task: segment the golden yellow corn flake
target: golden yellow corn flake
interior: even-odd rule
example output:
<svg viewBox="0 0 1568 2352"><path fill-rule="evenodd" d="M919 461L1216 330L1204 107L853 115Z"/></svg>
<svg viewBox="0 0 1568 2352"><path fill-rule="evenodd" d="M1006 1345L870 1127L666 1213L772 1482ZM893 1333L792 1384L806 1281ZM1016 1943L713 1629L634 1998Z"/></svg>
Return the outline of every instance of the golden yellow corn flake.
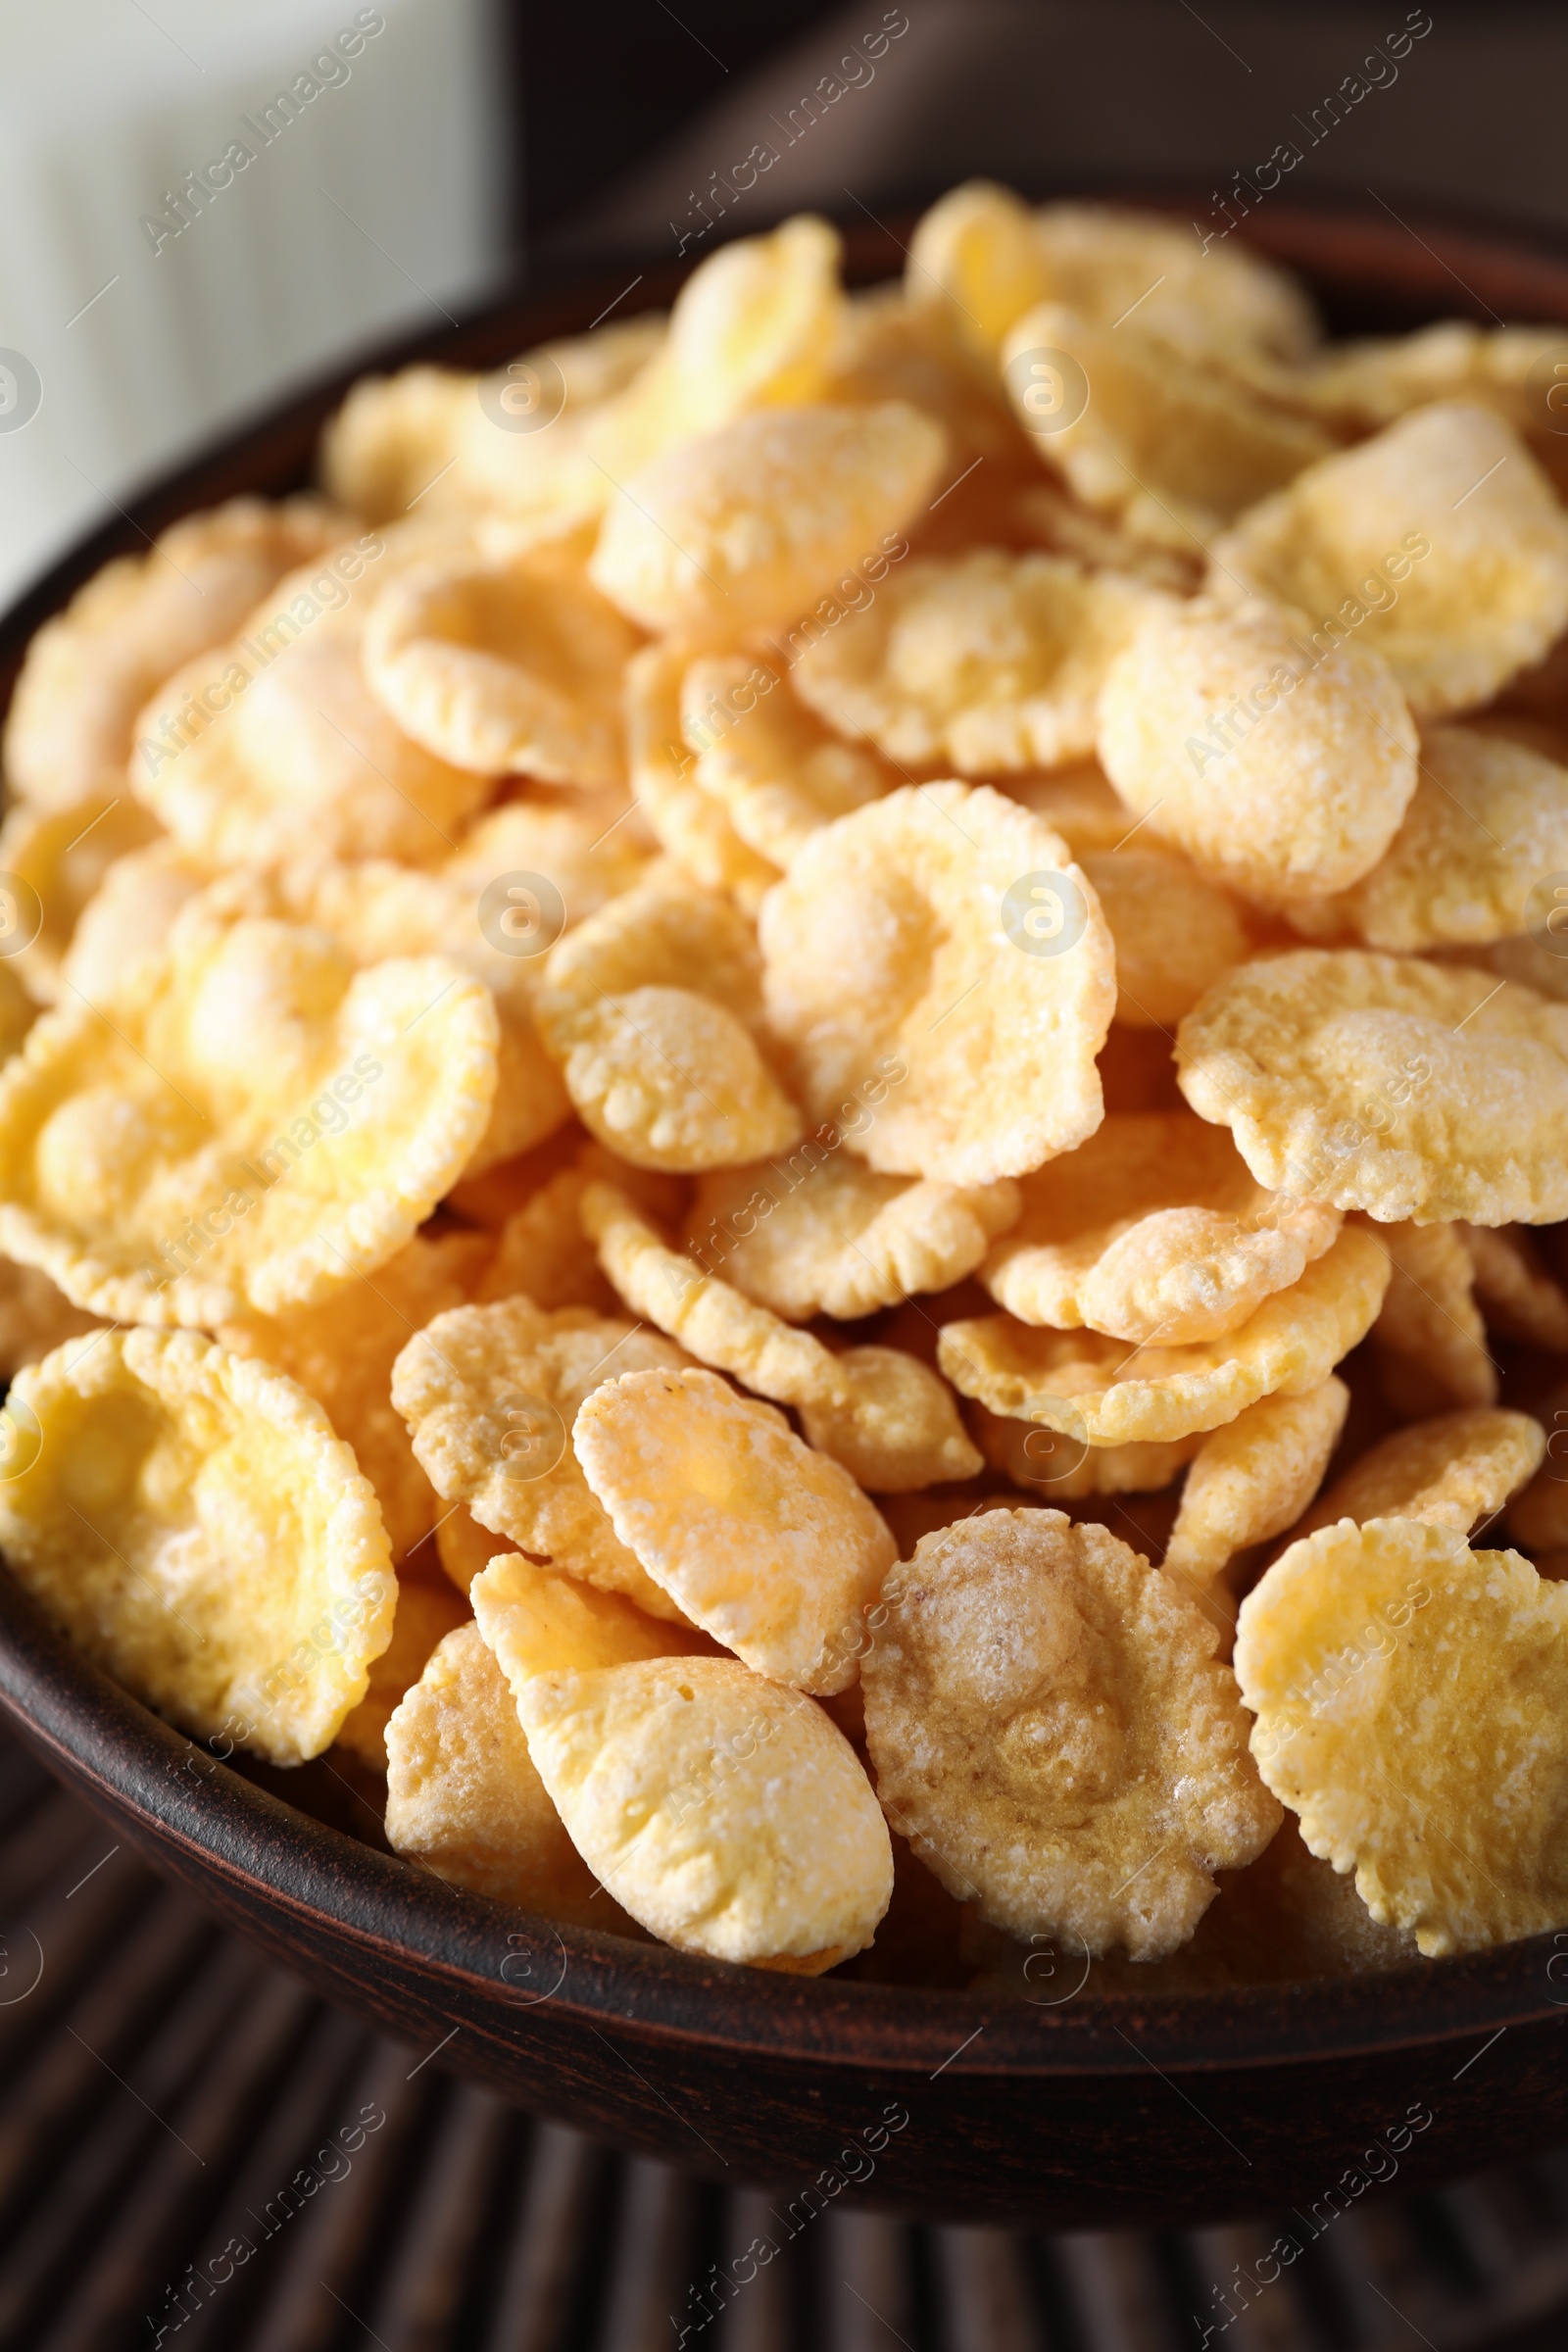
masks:
<svg viewBox="0 0 1568 2352"><path fill-rule="evenodd" d="M1029 809L1066 840L1075 858L1116 850L1137 829L1138 821L1107 780L1098 761L1091 758L1061 767L1004 774L996 780L998 789Z"/></svg>
<svg viewBox="0 0 1568 2352"><path fill-rule="evenodd" d="M640 811L619 790L512 799L479 817L460 838L439 870L478 901L496 885L501 933L517 949L549 946L545 909L531 904L523 893L509 898L507 884L536 885L541 877L557 894L566 928L583 920L643 877L654 844Z"/></svg>
<svg viewBox="0 0 1568 2352"><path fill-rule="evenodd" d="M842 1350L836 1360L846 1393L843 1399L803 1399L798 1410L808 1442L841 1463L863 1488L882 1495L911 1493L938 1484L968 1479L981 1470L982 1458L963 1428L952 1391L933 1368L904 1348L866 1344Z"/></svg>
<svg viewBox="0 0 1568 2352"><path fill-rule="evenodd" d="M569 1304L612 1314L616 1311L617 1298L600 1268L594 1246L582 1230L581 1200L593 1176L583 1168L572 1166L548 1179L502 1225L491 1263L474 1296L481 1305L521 1294L547 1312Z"/></svg>
<svg viewBox="0 0 1568 2352"><path fill-rule="evenodd" d="M681 1349L632 1324L573 1306L548 1313L518 1295L482 1306L462 1307L443 1313L408 1341L393 1366L391 1399L408 1426L416 1457L444 1502L466 1504L475 1519L562 1572L612 1593L624 1593L658 1617L679 1614L620 1542L584 1481L570 1446L570 1430L578 1407L600 1383L629 1370L681 1367L689 1360Z"/></svg>
<svg viewBox="0 0 1568 2352"><path fill-rule="evenodd" d="M345 576L306 569L289 575L252 612L238 637L174 671L137 718L129 787L186 849L219 862L261 862L297 856L303 839L324 854L396 858L411 863L437 863L490 792L488 780L438 759L405 734L369 687L361 660L366 615L387 576L442 547L440 526L409 522L395 532L364 534L336 557Z"/></svg>
<svg viewBox="0 0 1568 2352"><path fill-rule="evenodd" d="M991 1511L925 1538L889 1579L862 1668L868 1745L887 1815L952 1893L1017 1937L1069 1934L1093 1953L1123 1944L1135 1959L1156 1959L1186 1941L1216 1891L1212 1872L1252 1862L1282 1818L1246 1755L1246 1722L1229 1670L1214 1661L1215 1631L1170 1580L1097 1525L1074 1526L1056 1510Z"/></svg>
<svg viewBox="0 0 1568 2352"><path fill-rule="evenodd" d="M1488 1324L1504 1336L1559 1353L1568 1353L1568 1297L1544 1266L1528 1232L1517 1228L1492 1229L1480 1226L1460 1227L1460 1238L1474 1269L1475 1294Z"/></svg>
<svg viewBox="0 0 1568 2352"><path fill-rule="evenodd" d="M1289 360L1302 359L1316 339L1317 327L1310 303L1298 281L1242 245L1205 248L1175 220L1107 206L1066 202L1043 207L1034 214L1035 233L1046 259L1049 295L1109 329L1136 305L1140 331L1194 358L1226 363L1253 352Z"/></svg>
<svg viewBox="0 0 1568 2352"><path fill-rule="evenodd" d="M178 910L215 879L215 868L167 836L161 835L145 847L115 858L76 916L51 997L110 1006L130 967L145 955L161 953Z"/></svg>
<svg viewBox="0 0 1568 2352"><path fill-rule="evenodd" d="M198 907L180 918L171 937L177 944L188 925L208 925L243 917L277 918L329 934L362 970L394 956L437 955L472 973L492 993L499 1023L496 1092L487 1125L465 1172L472 1175L538 1145L564 1123L570 1108L562 1081L536 1031L533 1012L538 961L513 956L504 926L455 879L378 859L303 858L260 872L242 869L222 875L203 892Z"/></svg>
<svg viewBox="0 0 1568 2352"><path fill-rule="evenodd" d="M1073 308L1052 300L1032 309L1014 323L1003 346L1003 373L1019 418L1085 506L1119 517L1129 529L1161 545L1200 552L1232 518L1285 485L1334 445L1317 425L1254 395L1240 381L1176 354L1139 318L1120 325L1097 324Z"/></svg>
<svg viewBox="0 0 1568 2352"><path fill-rule="evenodd" d="M692 773L698 786L721 806L743 844L784 871L808 838L824 824L880 797L900 781L899 775L861 747L843 742L798 698L781 659L761 653L700 656L686 671L679 694L684 747L696 757Z"/></svg>
<svg viewBox="0 0 1568 2352"><path fill-rule="evenodd" d="M172 672L229 635L283 575L329 554L350 526L348 516L305 496L270 505L245 496L174 523L144 557L120 557L102 569L32 638L19 677L4 739L4 770L13 795L41 809L62 811L91 799L107 801L122 793L134 720L149 697Z"/></svg>
<svg viewBox="0 0 1568 2352"><path fill-rule="evenodd" d="M1463 402L1438 402L1415 411L1356 448L1326 457L1244 516L1212 549L1211 583L1216 593L1268 595L1307 615L1314 647L1349 638L1383 656L1418 716L1439 716L1482 705L1515 672L1538 660L1568 623L1568 521L1545 477L1516 433L1497 415Z"/></svg>
<svg viewBox="0 0 1568 2352"><path fill-rule="evenodd" d="M469 1586L469 1597L481 1630L517 1700L531 1676L545 1672L589 1670L624 1662L709 1650L704 1635L649 1614L620 1592L596 1589L515 1552L494 1556Z"/></svg>
<svg viewBox="0 0 1568 2352"><path fill-rule="evenodd" d="M972 1271L1019 1214L1019 1188L1009 1180L969 1187L882 1175L813 1136L787 1157L743 1169L710 1172L701 1177L686 1228L686 1249L698 1266L723 1274L746 1294L789 1321L804 1322L821 1312L851 1320L917 1294L944 1290Z"/></svg>
<svg viewBox="0 0 1568 2352"><path fill-rule="evenodd" d="M1224 972L1249 959L1254 952L1254 938L1243 907L1229 890L1172 851L1139 841L1110 851L1073 848L1100 902L1114 944L1118 989L1116 1019L1134 1027L1171 1029ZM1121 809L1122 832L1128 831L1127 810Z"/></svg>
<svg viewBox="0 0 1568 2352"><path fill-rule="evenodd" d="M460 558L418 565L388 582L369 612L364 639L364 670L373 690L405 733L441 760L481 775L525 774L555 782L612 787L625 777L620 689L624 665L641 641L638 634L588 582L564 546L548 540L506 563Z"/></svg>
<svg viewBox="0 0 1568 2352"><path fill-rule="evenodd" d="M1069 1501L1126 1494L1155 1494L1170 1486L1204 1442L1203 1432L1164 1443L1092 1446L1073 1433L998 1414L977 1402L969 1402L965 1418L986 1462L1042 1504L1056 1508Z"/></svg>
<svg viewBox="0 0 1568 2352"><path fill-rule="evenodd" d="M124 789L122 778L118 791L54 808L22 802L12 808L0 829L0 922L5 927L0 942L8 951L16 972L35 1000L54 1004L63 993L62 966L83 911L117 862L154 843L160 829L151 814ZM143 945L155 942L159 934L144 928ZM143 924L150 909L142 907Z"/></svg>
<svg viewBox="0 0 1568 2352"><path fill-rule="evenodd" d="M1376 1920L1414 1931L1421 1952L1434 1957L1544 1932L1568 1923L1568 1866L1559 1830L1568 1783L1568 1594L1514 1552L1471 1552L1460 1530L1391 1517L1359 1527L1344 1520L1290 1547L1241 1607L1235 1666L1245 1702L1257 1714L1251 1745L1266 1782L1298 1814L1307 1847L1354 1876L1358 1892Z"/></svg>
<svg viewBox="0 0 1568 2352"><path fill-rule="evenodd" d="M676 1170L750 1163L796 1142L801 1116L764 1061L751 1031L760 1027L760 956L752 927L727 899L662 865L574 929L552 950L534 1001L544 1039L562 1065L567 1095L593 1135L633 1164Z"/></svg>
<svg viewBox="0 0 1568 2352"><path fill-rule="evenodd" d="M463 1504L446 1505L432 1535L416 1554L421 1571L426 1567L427 1555L432 1549L442 1571L463 1593L467 1594L476 1577L496 1558L517 1548L509 1540L483 1527Z"/></svg>
<svg viewBox="0 0 1568 2352"><path fill-rule="evenodd" d="M630 776L640 812L663 850L693 881L712 889L730 890L741 905L752 910L778 876L779 867L741 840L721 800L702 789L696 778L696 756L684 739L680 692L692 659L692 649L677 641L648 646L627 667L625 720Z"/></svg>
<svg viewBox="0 0 1568 2352"><path fill-rule="evenodd" d="M1058 834L994 790L947 783L904 789L815 834L762 906L760 927L767 1006L812 1117L844 1126L850 1146L876 1170L969 1186L1022 1174L1080 1143L1099 1126L1102 1106L1095 1061L1114 1009L1114 952L1098 901Z"/></svg>
<svg viewBox="0 0 1568 2352"><path fill-rule="evenodd" d="M383 1264L405 1246L465 1166L488 1122L495 1089L498 1023L489 993L457 965L437 956L398 957L358 972L342 950L318 930L270 920L186 924L176 948L134 968L108 1014L74 1004L44 1015L0 1078L0 1246L49 1274L75 1303L115 1317L214 1326L243 1313L316 1303Z"/></svg>
<svg viewBox="0 0 1568 2352"><path fill-rule="evenodd" d="M848 1402L851 1392L839 1358L809 1334L796 1330L724 1280L705 1273L687 1255L669 1247L623 1190L602 1181L589 1185L580 1202L583 1227L596 1243L601 1265L623 1301L636 1314L681 1342L699 1361L731 1374L760 1395L786 1404Z"/></svg>
<svg viewBox="0 0 1568 2352"><path fill-rule="evenodd" d="M1218 1337L1242 1325L1271 1294L1288 1288L1330 1248L1341 1228L1339 1212L1312 1201L1283 1198L1256 1184L1225 1130L1179 1112L1110 1113L1090 1141L1022 1180L1022 1215L987 1256L980 1278L998 1303L1025 1323L1091 1329L1130 1341L1185 1344Z"/></svg>
<svg viewBox="0 0 1568 2352"><path fill-rule="evenodd" d="M600 1387L578 1412L572 1443L590 1487L644 1568L692 1620L762 1675L820 1695L842 1690L855 1680L863 1632L860 1612L876 1595L897 1551L886 1525L845 1469L796 1437L777 1408L740 1396L715 1373L698 1371L630 1373Z"/></svg>
<svg viewBox="0 0 1568 2352"><path fill-rule="evenodd" d="M1345 1424L1350 1395L1344 1383L1331 1375L1315 1388L1298 1395L1266 1396L1205 1439L1190 1465L1163 1567L1204 1586L1220 1574L1233 1554L1292 1528L1316 1493Z"/></svg>
<svg viewBox="0 0 1568 2352"><path fill-rule="evenodd" d="M1488 973L1358 951L1298 951L1245 966L1221 979L1180 1026L1177 1054L1180 1089L1200 1115L1229 1126L1249 1166L1261 1183L1392 1221L1544 1222L1568 1215L1568 1010Z"/></svg>
<svg viewBox="0 0 1568 2352"><path fill-rule="evenodd" d="M1051 556L985 548L908 561L841 623L808 638L793 671L800 696L838 733L871 740L895 764L977 775L1056 764L1086 756L1095 747L1096 704L1108 667L1143 624L1171 601L1145 582Z"/></svg>
<svg viewBox="0 0 1568 2352"><path fill-rule="evenodd" d="M1221 363L1254 354L1294 360L1304 357L1317 332L1309 304L1291 278L1246 249L1197 247L1184 229L1152 216L1092 204L1061 203L1031 211L1010 190L977 179L951 190L921 218L909 249L905 282L910 303L942 302L981 348L994 354L1022 314L1043 301L1066 304L1107 330L1136 312L1140 331L1195 359Z"/></svg>
<svg viewBox="0 0 1568 2352"><path fill-rule="evenodd" d="M392 1365L411 1337L435 1317L467 1301L492 1255L492 1244L484 1235L453 1233L435 1241L417 1234L382 1267L318 1303L273 1316L253 1315L224 1322L218 1333L222 1345L239 1354L261 1357L286 1373L321 1405L375 1489L395 1559L403 1559L433 1528L442 1506L415 1458L405 1425L391 1402Z"/></svg>
<svg viewBox="0 0 1568 2352"><path fill-rule="evenodd" d="M1045 250L1030 210L1011 191L987 180L970 180L951 190L922 216L908 249L905 289L910 305L941 305L949 312L955 328L987 355L998 356L1006 333L1021 315L1047 297L1050 281Z"/></svg>
<svg viewBox="0 0 1568 2352"><path fill-rule="evenodd" d="M471 1622L445 1635L387 1725L387 1840L395 1851L456 1885L543 1915L615 1932L615 1907L602 1893L595 1903L595 1876L577 1853L533 1766L512 1690L477 1628Z"/></svg>
<svg viewBox="0 0 1568 2352"><path fill-rule="evenodd" d="M941 1333L938 1363L956 1389L999 1413L1054 1427L1096 1446L1174 1440L1235 1420L1248 1406L1281 1392L1294 1396L1318 1386L1372 1325L1389 1279L1388 1255L1370 1234L1348 1226L1295 1285L1266 1298L1247 1321L1225 1337L1185 1346L1131 1345L1099 1334L1033 1328L1006 1314L949 1322Z"/></svg>
<svg viewBox="0 0 1568 2352"><path fill-rule="evenodd" d="M1153 835L1172 841L1205 870L1271 905L1346 888L1374 867L1393 842L1417 784L1417 735L1394 677L1374 650L1353 642L1314 657L1299 618L1259 601L1229 611L1202 600L1153 617L1111 665L1100 709L1099 753L1110 781Z"/></svg>
<svg viewBox="0 0 1568 2352"><path fill-rule="evenodd" d="M902 531L937 489L947 454L942 427L906 403L895 401L860 410L827 404L762 410L668 449L630 480L611 502L589 571L595 586L631 619L654 632L674 630L730 640L746 630L790 624L821 599L836 615L841 582L852 603L873 595L862 570L904 551Z"/></svg>
<svg viewBox="0 0 1568 2352"><path fill-rule="evenodd" d="M1286 910L1295 929L1315 940L1348 939L1390 952L1487 943L1513 937L1536 919L1531 895L1541 880L1568 867L1568 766L1507 738L1457 725L1430 727L1421 738L1418 784L1398 830L1383 858L1354 886L1332 897L1294 904Z"/></svg>
<svg viewBox="0 0 1568 2352"><path fill-rule="evenodd" d="M1481 1523L1493 1519L1529 1481L1544 1461L1545 1435L1534 1417L1517 1411L1474 1408L1439 1415L1396 1431L1368 1449L1321 1495L1296 1532L1300 1538L1345 1518L1364 1523L1385 1518L1418 1520L1469 1534Z"/></svg>
<svg viewBox="0 0 1568 2352"><path fill-rule="evenodd" d="M469 485L453 479L455 463L462 446L462 423L475 398L476 377L420 364L390 377L365 376L354 385L323 433L319 456L321 479L346 508L374 521L394 520L408 513L412 499L429 496L432 506L466 505Z"/></svg>
<svg viewBox="0 0 1568 2352"><path fill-rule="evenodd" d="M372 1770L385 1773L388 1766L387 1730L391 1716L421 1677L432 1654L445 1637L466 1621L468 1613L459 1593L448 1587L399 1579L391 1642L370 1665L368 1692L339 1727L335 1745L348 1749Z"/></svg>
<svg viewBox="0 0 1568 2352"><path fill-rule="evenodd" d="M1452 1223L1418 1225L1400 1222L1377 1227L1389 1255L1393 1275L1371 1337L1383 1390L1397 1412L1411 1416L1433 1413L1450 1405L1491 1405L1497 1396L1497 1371L1488 1348L1483 1318L1474 1298L1474 1262L1464 1243L1462 1227Z"/></svg>
<svg viewBox="0 0 1568 2352"><path fill-rule="evenodd" d="M789 405L817 398L846 312L838 275L842 240L832 224L816 216L799 214L765 235L733 241L708 257L685 283L670 315L668 338L653 373L676 435L710 430L751 408Z"/></svg>
<svg viewBox="0 0 1568 2352"><path fill-rule="evenodd" d="M397 1590L375 1494L318 1405L279 1371L235 1356L196 1334L133 1330L75 1339L17 1375L6 1410L18 1442L11 1475L0 1491L0 1539L11 1571L76 1642L136 1695L199 1737L225 1739L281 1765L319 1754L367 1691L368 1665L389 1643Z"/></svg>
<svg viewBox="0 0 1568 2352"><path fill-rule="evenodd" d="M756 1675L735 1659L695 1658L537 1675L518 1700L531 1756L579 1851L631 1915L674 1946L719 1959L805 1975L816 1975L869 1944L892 1894L893 1865L887 1827L854 1749L815 1701Z"/></svg>

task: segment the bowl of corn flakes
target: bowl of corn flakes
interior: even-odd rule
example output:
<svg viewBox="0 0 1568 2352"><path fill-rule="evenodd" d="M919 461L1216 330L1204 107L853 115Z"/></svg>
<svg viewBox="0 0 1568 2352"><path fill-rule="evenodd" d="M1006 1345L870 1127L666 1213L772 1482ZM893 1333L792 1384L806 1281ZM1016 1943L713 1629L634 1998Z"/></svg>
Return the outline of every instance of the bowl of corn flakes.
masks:
<svg viewBox="0 0 1568 2352"><path fill-rule="evenodd" d="M1568 2127L1568 328L1494 320L1568 318L1568 269L1520 249L1279 207L1232 244L1158 210L1024 200L974 181L891 237L804 216L718 249L625 318L594 287L502 314L303 402L186 471L66 563L10 621L0 898L0 1693L23 1733L164 1867L334 1994L518 2099L714 2173L959 2216L1070 2224L1207 2218L1310 2196L1378 2139L1427 2179Z"/></svg>

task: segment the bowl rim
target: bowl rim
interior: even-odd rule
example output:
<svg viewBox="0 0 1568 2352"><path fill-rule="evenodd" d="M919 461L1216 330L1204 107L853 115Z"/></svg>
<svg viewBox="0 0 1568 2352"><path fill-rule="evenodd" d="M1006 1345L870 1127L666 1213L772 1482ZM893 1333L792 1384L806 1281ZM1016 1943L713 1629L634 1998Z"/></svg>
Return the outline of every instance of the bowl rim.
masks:
<svg viewBox="0 0 1568 2352"><path fill-rule="evenodd" d="M1298 2065L1473 2040L1510 2027L1550 2021L1568 2005L1568 1929L1461 1956L1345 1977L1146 1995L1130 1991L1051 2001L752 1970L541 1918L443 1883L306 1814L244 1778L130 1695L60 1633L0 1562L0 1705L46 1763L198 1893L217 1884L293 1925L322 1920L370 1966L394 1958L446 1984L457 2003L525 2020L547 2000L561 2021L722 2051L909 2075L1088 2077L1169 2070L1189 2074ZM0 618L0 705L8 701L27 639L112 555L139 550L177 516L243 489L273 497L306 485L319 425L360 374L426 360L482 367L553 334L579 331L621 279L609 272L500 298L456 328L400 337L344 361L157 476L74 544ZM1382 289L1497 317L1467 273L1526 316L1568 321L1568 262L1537 231L1488 233L1417 214L1420 228L1329 200L1276 204L1242 225L1241 241L1307 276L1373 296ZM847 275L862 283L896 270L908 219L847 227ZM693 265L645 268L643 307L667 300ZM1122 188L1123 200L1179 216L1192 207L1191 194ZM561 1965L561 1983L542 1995L528 1979Z"/></svg>

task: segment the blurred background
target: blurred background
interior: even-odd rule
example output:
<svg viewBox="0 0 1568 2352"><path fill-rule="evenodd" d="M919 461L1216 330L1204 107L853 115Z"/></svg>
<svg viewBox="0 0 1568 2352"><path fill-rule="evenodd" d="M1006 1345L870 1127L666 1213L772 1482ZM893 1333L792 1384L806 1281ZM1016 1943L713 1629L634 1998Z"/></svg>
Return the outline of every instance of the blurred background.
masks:
<svg viewBox="0 0 1568 2352"><path fill-rule="evenodd" d="M1036 190L1157 187L1191 192L1196 218L1220 225L1227 189L1285 143L1301 155L1286 184L1293 199L1343 196L1399 217L1479 219L1568 237L1568 164L1557 124L1568 69L1568 19L1544 0L1282 7L1252 0L915 0L888 9L881 0L603 0L596 8L522 8L514 0L382 0L368 9L300 0L0 0L0 599L10 601L58 552L161 468L278 396L380 343L468 315L505 285L615 264L690 259L806 205L851 220L923 199L979 172ZM892 36L874 63L862 43L885 29Z"/></svg>
<svg viewBox="0 0 1568 2352"><path fill-rule="evenodd" d="M1288 10L1261 0L618 0L525 12L511 0L0 0L0 605L161 472L291 392L397 340L467 318L505 290L624 271L626 315L643 274L806 208L880 220L979 172L1033 193L1180 191L1201 225L1222 226L1230 190L1283 145L1297 152L1288 198L1380 209L1415 238L1431 220L1494 225L1568 247L1568 156L1560 132L1568 18L1543 0L1387 0ZM751 2211L737 2198L522 2118L328 2009L202 1919L0 1737L0 1897L51 1925L52 1977L35 2004L11 2006L0 1960L0 2348L74 2352L151 2342L325 2352L650 2352L680 2338L670 2308ZM1297 2291L1218 2323L1215 2284L1255 2260L1265 2225L1159 2240L915 2229L846 2213L712 2332L716 2352L1172 2352L1221 2333L1240 2352L1545 2351L1568 2340L1568 2158L1348 2216ZM324 2197L265 2269L205 2312L184 2307L181 2278L364 2095L386 2119L353 2182Z"/></svg>

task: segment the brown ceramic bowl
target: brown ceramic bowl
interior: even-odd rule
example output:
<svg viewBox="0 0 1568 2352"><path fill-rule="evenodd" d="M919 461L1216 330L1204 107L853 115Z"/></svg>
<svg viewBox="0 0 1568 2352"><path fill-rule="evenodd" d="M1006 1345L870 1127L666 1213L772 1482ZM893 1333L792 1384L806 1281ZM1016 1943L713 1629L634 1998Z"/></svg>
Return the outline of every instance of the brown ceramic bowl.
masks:
<svg viewBox="0 0 1568 2352"><path fill-rule="evenodd" d="M933 2217L1054 2227L1187 2224L1295 2204L1309 2212L1391 2132L1406 2187L1568 2138L1568 1955L1551 1936L1384 1974L1206 1993L1074 1997L1068 1971L1040 1977L1033 2001L840 1979L808 1981L697 1961L662 1947L543 1923L417 1873L367 1840L321 1819L321 1789L350 1801L320 1764L291 1782L312 1814L276 1795L290 1776L231 1771L158 1719L67 1644L0 1569L0 1698L35 1751L157 1865L320 1990L517 2103L726 2181L853 2197ZM1256 215L1253 241L1305 274L1337 331L1402 329L1443 315L1568 322L1568 266L1513 242L1278 204ZM149 494L57 567L0 628L0 688L7 694L27 637L93 569L188 511L242 490L277 495L307 481L317 433L348 374L232 439ZM546 335L584 328L626 282L623 277L496 312L418 350L451 365L490 366ZM903 251L892 234L865 228L850 237L852 272L865 280L897 270ZM667 300L678 275L648 272L638 302Z"/></svg>

